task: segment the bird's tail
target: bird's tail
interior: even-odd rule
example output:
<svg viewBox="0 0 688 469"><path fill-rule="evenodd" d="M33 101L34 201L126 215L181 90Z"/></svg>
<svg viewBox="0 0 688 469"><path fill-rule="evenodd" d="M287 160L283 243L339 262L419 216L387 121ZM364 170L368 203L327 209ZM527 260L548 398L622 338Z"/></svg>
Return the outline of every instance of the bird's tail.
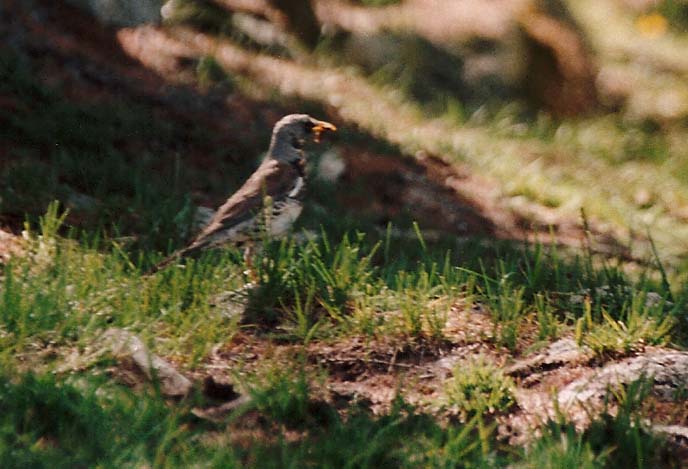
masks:
<svg viewBox="0 0 688 469"><path fill-rule="evenodd" d="M186 258L198 258L200 255L204 246L200 244L194 245L193 243L192 245L176 251L164 259L147 270L144 274L147 276L152 275Z"/></svg>

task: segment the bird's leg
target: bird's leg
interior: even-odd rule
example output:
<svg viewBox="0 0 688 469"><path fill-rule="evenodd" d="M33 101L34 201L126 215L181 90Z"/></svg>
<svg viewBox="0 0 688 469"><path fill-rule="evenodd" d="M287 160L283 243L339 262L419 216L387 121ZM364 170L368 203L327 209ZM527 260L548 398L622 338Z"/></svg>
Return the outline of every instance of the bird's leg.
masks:
<svg viewBox="0 0 688 469"><path fill-rule="evenodd" d="M244 249L243 256L244 261L247 268L244 272L250 283L257 284L258 280L259 280L258 275L254 269L253 260L254 249L252 244L248 243Z"/></svg>

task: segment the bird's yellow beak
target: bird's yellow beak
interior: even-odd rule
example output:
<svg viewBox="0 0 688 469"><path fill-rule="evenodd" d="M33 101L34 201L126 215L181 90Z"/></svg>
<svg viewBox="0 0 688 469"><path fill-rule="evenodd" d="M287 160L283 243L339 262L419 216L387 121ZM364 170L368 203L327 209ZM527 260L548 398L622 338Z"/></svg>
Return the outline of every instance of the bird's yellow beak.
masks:
<svg viewBox="0 0 688 469"><path fill-rule="evenodd" d="M329 131L333 131L333 132L337 130L336 126L330 123L323 121L317 121L311 130L313 135L313 139L317 144L320 140L320 134L325 130Z"/></svg>

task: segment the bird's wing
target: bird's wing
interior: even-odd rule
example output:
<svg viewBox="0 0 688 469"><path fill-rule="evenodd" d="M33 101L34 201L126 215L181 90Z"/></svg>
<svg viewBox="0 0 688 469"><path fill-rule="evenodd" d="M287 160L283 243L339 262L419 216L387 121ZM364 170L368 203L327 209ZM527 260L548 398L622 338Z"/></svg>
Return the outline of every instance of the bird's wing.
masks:
<svg viewBox="0 0 688 469"><path fill-rule="evenodd" d="M262 208L265 196L270 196L274 200L278 200L286 196L292 190L297 179L303 175L303 168L270 158L265 160L240 189L236 192L220 207L211 221L193 241L189 248L200 247L208 243L216 234L233 227L252 218Z"/></svg>

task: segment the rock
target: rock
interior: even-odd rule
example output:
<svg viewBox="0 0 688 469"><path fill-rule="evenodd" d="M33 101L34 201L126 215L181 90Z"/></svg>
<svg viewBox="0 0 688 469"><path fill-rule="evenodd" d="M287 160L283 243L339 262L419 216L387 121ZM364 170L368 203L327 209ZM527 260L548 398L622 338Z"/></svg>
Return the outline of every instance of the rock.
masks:
<svg viewBox="0 0 688 469"><path fill-rule="evenodd" d="M685 456L688 456L688 427L680 425L652 425L651 427L652 431L666 437L668 441L672 444L679 454L685 455L683 460L686 461Z"/></svg>
<svg viewBox="0 0 688 469"><path fill-rule="evenodd" d="M206 408L195 408L191 410L192 414L200 418L214 422L220 422L226 418L234 410L247 405L252 401L251 397L247 395L243 395L233 400L220 405Z"/></svg>
<svg viewBox="0 0 688 469"><path fill-rule="evenodd" d="M192 382L180 373L167 361L151 353L142 341L135 335L128 331L117 328L109 328L102 337L103 341L115 356L120 359L129 360L149 379L155 379L159 381L162 394L172 397L182 397L188 395L192 387Z"/></svg>
<svg viewBox="0 0 688 469"><path fill-rule="evenodd" d="M657 432L666 434L671 436L677 439L680 439L688 443L688 427L684 426L676 425L654 425L652 428Z"/></svg>
<svg viewBox="0 0 688 469"><path fill-rule="evenodd" d="M581 347L573 339L565 338L557 341L551 344L544 350L523 360L518 361L507 369L506 373L512 376L529 376L538 371L544 371L570 364L578 364L588 362L593 356L592 350L585 346Z"/></svg>
<svg viewBox="0 0 688 469"><path fill-rule="evenodd" d="M688 384L688 352L663 349L660 349L605 366L591 375L574 381L561 390L558 396L558 402L562 410L567 410L579 405L587 410L591 404L601 403L605 398L608 391L638 380L644 376L653 383L653 391L663 398L670 399L677 389L685 388Z"/></svg>
<svg viewBox="0 0 688 469"><path fill-rule="evenodd" d="M160 0L67 0L71 3L80 8L87 10L105 24L116 26L134 26L146 23L159 23L161 19L160 6Z"/></svg>
<svg viewBox="0 0 688 469"><path fill-rule="evenodd" d="M509 439L510 444L528 444L537 434L537 429L549 420L556 421L563 416L582 432L590 423L604 413L615 414L617 405L615 398L623 394L624 387L644 378L654 397L659 401L675 402L680 406L676 399L676 392L688 386L688 352L659 348L650 348L644 353L618 361L610 362L601 367L596 367L590 351L585 348L578 348L572 339L563 339L552 344L546 350L516 363L507 370L509 374L521 377L519 385L514 391L519 411L499 418L498 431L501 436ZM655 431L669 434L678 442L688 441L684 436L686 429L681 427L658 425L648 421L648 425ZM557 367L548 370L547 366Z"/></svg>

